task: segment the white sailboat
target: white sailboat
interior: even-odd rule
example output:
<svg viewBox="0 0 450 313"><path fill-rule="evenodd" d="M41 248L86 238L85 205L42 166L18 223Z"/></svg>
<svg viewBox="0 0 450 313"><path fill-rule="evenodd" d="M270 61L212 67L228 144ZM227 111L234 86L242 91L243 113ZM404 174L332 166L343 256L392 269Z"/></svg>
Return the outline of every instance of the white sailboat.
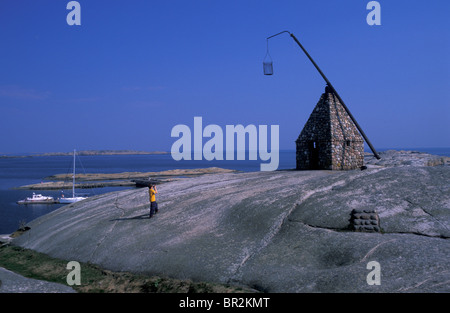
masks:
<svg viewBox="0 0 450 313"><path fill-rule="evenodd" d="M79 197L75 196L75 171L76 173L75 166L76 161L75 163L76 150L74 150L73 161L73 180L72 193L72 197L64 197L64 194L60 199L59 197L59 202L62 203L73 203L86 199L86 197Z"/></svg>

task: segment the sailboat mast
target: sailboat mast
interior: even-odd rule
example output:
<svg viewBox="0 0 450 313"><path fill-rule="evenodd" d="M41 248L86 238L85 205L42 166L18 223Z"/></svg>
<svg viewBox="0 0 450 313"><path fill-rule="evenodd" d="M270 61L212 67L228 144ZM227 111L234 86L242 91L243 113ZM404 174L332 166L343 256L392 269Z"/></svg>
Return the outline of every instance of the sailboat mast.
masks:
<svg viewBox="0 0 450 313"><path fill-rule="evenodd" d="M75 159L75 157L76 149L74 149L73 162L73 180L72 195L73 199L75 196L75 162L76 164Z"/></svg>

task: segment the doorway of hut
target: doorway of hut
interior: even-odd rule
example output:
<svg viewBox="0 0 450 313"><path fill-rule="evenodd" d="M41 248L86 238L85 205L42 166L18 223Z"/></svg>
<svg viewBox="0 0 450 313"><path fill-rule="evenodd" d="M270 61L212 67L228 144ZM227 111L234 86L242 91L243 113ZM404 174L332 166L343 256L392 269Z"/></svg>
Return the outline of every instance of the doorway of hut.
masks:
<svg viewBox="0 0 450 313"><path fill-rule="evenodd" d="M311 170L315 170L319 169L319 147L317 142L315 141L311 141L309 144L310 165Z"/></svg>

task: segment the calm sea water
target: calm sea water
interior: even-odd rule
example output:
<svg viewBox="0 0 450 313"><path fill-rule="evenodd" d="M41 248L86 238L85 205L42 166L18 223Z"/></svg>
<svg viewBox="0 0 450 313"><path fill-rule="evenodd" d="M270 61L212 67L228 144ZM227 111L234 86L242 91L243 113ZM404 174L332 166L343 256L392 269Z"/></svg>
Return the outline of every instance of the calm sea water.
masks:
<svg viewBox="0 0 450 313"><path fill-rule="evenodd" d="M27 190L15 190L14 187L39 183L46 177L56 174L71 173L73 158L68 156L49 156L45 157L7 158L0 158L0 234L6 234L15 231L22 223L26 223L40 216L48 213L62 206L61 204L41 205L19 205L15 202L32 195L33 191ZM147 172L180 169L218 167L248 172L260 170L261 161L178 161L174 161L170 154L165 155L127 155L105 156L78 156L76 165L77 173L109 173L132 172ZM290 169L295 168L295 150L280 151L280 160L279 169ZM134 187L107 187L90 189L76 190L79 194L97 195L108 192L126 189ZM406 149L426 152L438 155L450 156L450 148L434 148L429 149ZM61 197L61 191L37 190L33 192L52 196L56 198ZM72 190L66 190L65 194L70 195Z"/></svg>

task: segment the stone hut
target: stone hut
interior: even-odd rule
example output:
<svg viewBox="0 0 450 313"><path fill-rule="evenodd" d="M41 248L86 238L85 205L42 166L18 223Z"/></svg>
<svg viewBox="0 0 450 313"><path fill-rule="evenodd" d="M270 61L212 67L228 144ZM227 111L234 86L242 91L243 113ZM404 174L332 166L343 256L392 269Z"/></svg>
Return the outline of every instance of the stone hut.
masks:
<svg viewBox="0 0 450 313"><path fill-rule="evenodd" d="M299 170L311 170L315 169L332 170L351 170L363 167L364 155L364 141L352 120L331 89L327 86L325 90L305 125L296 142L296 168Z"/></svg>

